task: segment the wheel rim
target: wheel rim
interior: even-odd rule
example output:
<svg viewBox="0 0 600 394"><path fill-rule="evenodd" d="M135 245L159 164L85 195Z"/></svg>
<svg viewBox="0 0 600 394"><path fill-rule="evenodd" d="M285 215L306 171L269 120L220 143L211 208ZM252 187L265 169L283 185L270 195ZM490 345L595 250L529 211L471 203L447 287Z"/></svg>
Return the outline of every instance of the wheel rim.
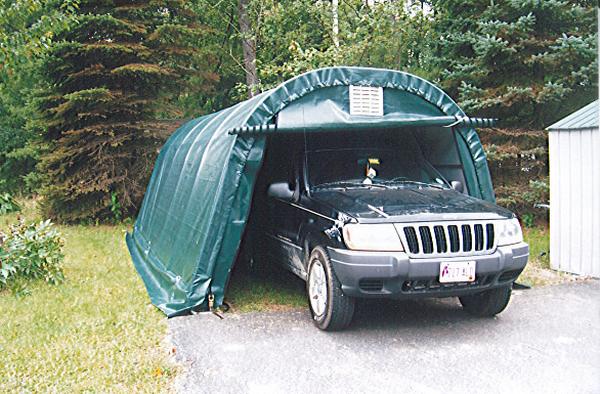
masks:
<svg viewBox="0 0 600 394"><path fill-rule="evenodd" d="M327 284L324 266L320 260L315 260L311 267L309 275L309 283L308 290L311 307L316 316L322 316L325 311L327 303Z"/></svg>

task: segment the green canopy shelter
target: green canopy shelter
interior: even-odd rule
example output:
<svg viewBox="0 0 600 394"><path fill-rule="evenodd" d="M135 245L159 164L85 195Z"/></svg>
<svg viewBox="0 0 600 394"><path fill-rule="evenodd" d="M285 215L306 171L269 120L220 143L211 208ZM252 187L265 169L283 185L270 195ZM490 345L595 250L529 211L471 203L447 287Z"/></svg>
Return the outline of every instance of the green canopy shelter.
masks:
<svg viewBox="0 0 600 394"><path fill-rule="evenodd" d="M444 130L451 134L460 160L460 167L469 194L490 201L495 199L485 155L474 126L488 126L488 120L468 117L446 93L426 80L407 73L390 70L354 67L332 67L309 72L287 81L277 87L231 107L187 122L170 137L160 152L138 217L133 230L125 239L135 266L143 280L153 303L169 316L186 313L193 309L207 309L209 295L213 295L216 307L222 304L226 285L240 246L250 209L254 187L271 134L355 131L362 132L377 129L401 130L407 128L434 130L432 138L436 140L435 130Z"/></svg>

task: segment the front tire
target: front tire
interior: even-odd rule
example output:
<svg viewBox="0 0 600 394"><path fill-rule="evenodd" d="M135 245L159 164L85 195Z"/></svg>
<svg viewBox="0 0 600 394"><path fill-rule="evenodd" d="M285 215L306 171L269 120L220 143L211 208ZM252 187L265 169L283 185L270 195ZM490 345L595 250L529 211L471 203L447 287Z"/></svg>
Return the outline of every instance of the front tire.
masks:
<svg viewBox="0 0 600 394"><path fill-rule="evenodd" d="M317 246L312 251L309 257L308 265L307 291L310 310L315 324L320 330L330 331L341 330L347 327L351 322L354 313L355 303L354 299L343 294L340 283L333 270L328 253L323 247Z"/></svg>
<svg viewBox="0 0 600 394"><path fill-rule="evenodd" d="M482 317L492 317L501 312L506 308L510 300L511 294L511 286L502 287L488 290L472 295L460 297L459 298L464 310L475 316Z"/></svg>

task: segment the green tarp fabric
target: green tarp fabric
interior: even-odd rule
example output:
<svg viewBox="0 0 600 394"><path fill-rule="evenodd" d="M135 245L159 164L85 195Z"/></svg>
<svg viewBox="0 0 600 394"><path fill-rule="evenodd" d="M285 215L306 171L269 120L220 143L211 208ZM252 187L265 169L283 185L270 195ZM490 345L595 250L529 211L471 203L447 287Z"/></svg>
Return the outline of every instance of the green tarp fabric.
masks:
<svg viewBox="0 0 600 394"><path fill-rule="evenodd" d="M182 314L194 309L207 309L207 294L214 294L216 306L222 304L225 289L240 243L248 216L256 177L261 164L267 138L263 135L229 135L231 129L274 123L278 114L282 114L281 123L298 122L298 111L305 111L301 120L307 133L326 124L329 129L344 129L333 125L357 122L346 114L345 96L337 94L338 87L358 85L384 88L384 95L397 98L384 106L386 112L396 118L465 117L464 113L448 95L426 80L404 72L360 67L331 67L308 72L283 83L277 87L224 110L189 121L172 135L161 150L133 230L126 238L132 260L144 283L153 303L168 316ZM469 193L477 197L494 202L494 194L484 152L475 130L468 127L455 128ZM337 106L340 115L333 120L322 114L317 122L307 120L306 113L324 101Z"/></svg>

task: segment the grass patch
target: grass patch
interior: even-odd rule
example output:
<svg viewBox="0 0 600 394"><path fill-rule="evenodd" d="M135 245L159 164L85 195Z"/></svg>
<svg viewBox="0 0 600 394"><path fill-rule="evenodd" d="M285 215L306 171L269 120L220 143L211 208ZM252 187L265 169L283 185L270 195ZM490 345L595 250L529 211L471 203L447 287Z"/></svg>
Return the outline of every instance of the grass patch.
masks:
<svg viewBox="0 0 600 394"><path fill-rule="evenodd" d="M530 250L530 255L528 263L525 269L518 279L519 282L533 287L561 283L572 279L572 276L567 274L558 272L550 269L549 256L550 243L549 238L549 229L546 227L535 227L531 228L524 228L524 240L529 244Z"/></svg>
<svg viewBox="0 0 600 394"><path fill-rule="evenodd" d="M253 267L251 270L246 267L239 265L234 269L225 299L231 306L233 312L270 311L277 310L287 310L307 307L307 300L305 290L305 282L290 272L273 263L266 262L261 265Z"/></svg>
<svg viewBox="0 0 600 394"><path fill-rule="evenodd" d="M530 261L541 268L550 269L549 256L550 241L549 240L549 228L536 227L532 228L524 228L524 240L529 244L530 250Z"/></svg>
<svg viewBox="0 0 600 394"><path fill-rule="evenodd" d="M65 283L55 286L39 282L30 285L31 295L19 299L7 291L0 293L0 309L2 313L0 328L0 392L78 392L85 391L106 392L119 391L150 392L167 391L176 371L161 343L166 333L166 318L151 305L143 285L132 264L124 242L126 226L57 226L65 239ZM32 220L37 218L33 201L24 201L21 215ZM0 227L6 228L6 224L16 220L16 214L0 216Z"/></svg>

